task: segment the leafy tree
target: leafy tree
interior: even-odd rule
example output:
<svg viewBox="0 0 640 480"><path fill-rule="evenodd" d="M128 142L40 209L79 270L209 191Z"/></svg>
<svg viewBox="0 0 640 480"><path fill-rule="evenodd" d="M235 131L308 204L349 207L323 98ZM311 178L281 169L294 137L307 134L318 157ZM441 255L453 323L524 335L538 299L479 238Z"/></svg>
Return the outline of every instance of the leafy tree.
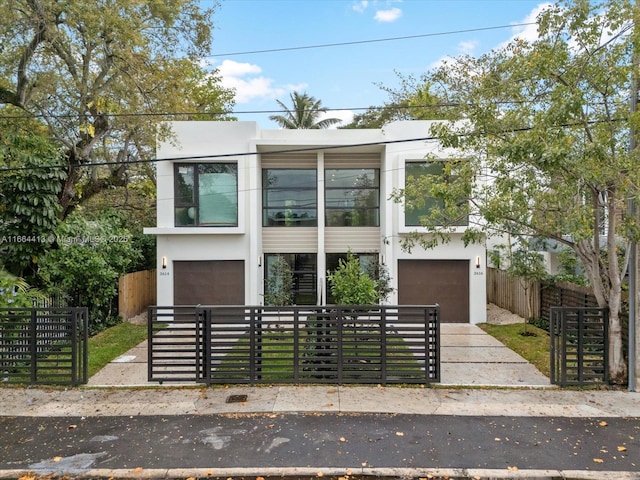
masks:
<svg viewBox="0 0 640 480"><path fill-rule="evenodd" d="M125 185L133 174L150 174L147 166L132 168L133 162L146 161L153 157L156 134L169 134L158 126L164 112L185 112L184 118L225 118L232 104L233 92L221 87L219 77L201 66L203 57L210 52L212 9L201 10L198 0L7 0L0 22L0 105L15 106L26 118L42 118L48 129L48 135L63 147L62 165L65 176L59 195L62 218L66 217L80 202L108 188Z"/></svg>
<svg viewBox="0 0 640 480"><path fill-rule="evenodd" d="M78 212L82 218L92 221L99 221L104 218L117 217L123 228L127 229L134 249L140 251L140 256L133 260L128 267L129 272L152 269L156 268L156 245L154 236L144 234L143 227L154 225L156 220L156 187L150 179L143 177L131 180L127 185L120 187L115 187L105 190L89 199L79 207Z"/></svg>
<svg viewBox="0 0 640 480"><path fill-rule="evenodd" d="M113 308L118 286L118 278L127 271L130 264L140 254L134 248L128 237L128 231L122 227L121 221L117 217L107 218L97 221L89 221L75 214L61 224L57 232L58 248L50 250L41 260L40 272L48 291L66 296L73 304L89 307L89 327L91 334L96 333L118 321L114 314Z"/></svg>
<svg viewBox="0 0 640 480"><path fill-rule="evenodd" d="M632 21L639 12L626 0L602 2L576 0L561 2L550 7L538 17L539 39L530 42L519 38L504 48L477 58L463 56L430 73L427 78L433 94L453 105L446 113L451 121L436 125L431 133L440 137L445 147L455 147L467 160L456 181L471 186L469 200L478 218L484 218L487 223L471 226L463 238L467 241L479 241L482 231L503 232L515 237L535 237L552 239L572 249L579 258L600 306L609 308L609 356L610 376L613 382L622 383L626 376L620 317L622 285L628 259L620 261L617 252L622 243L622 251L629 252L628 241L638 237L638 226L624 212L626 199L637 195L640 178L637 152L628 151L630 126L638 123L638 114L630 114L627 96L630 89L633 45L637 40ZM428 230L436 234L440 227L426 215L424 222Z"/></svg>
<svg viewBox="0 0 640 480"><path fill-rule="evenodd" d="M328 272L328 277L331 287L331 292L336 303L342 305L372 305L377 303L379 296L378 289L376 283L368 274L364 272L360 264L359 259L350 252L348 252L347 260L340 259L338 268L333 272Z"/></svg>
<svg viewBox="0 0 640 480"><path fill-rule="evenodd" d="M342 121L337 118L327 118L320 120L322 114L327 112L327 108L322 106L321 101L305 93L292 92L290 96L292 107L288 107L282 102L278 100L277 102L286 113L283 115L272 115L269 118L285 129L325 129Z"/></svg>
<svg viewBox="0 0 640 480"><path fill-rule="evenodd" d="M264 296L265 305L278 306L284 306L293 304L293 273L288 263L282 256L278 255L270 267L269 275L266 281L266 292Z"/></svg>
<svg viewBox="0 0 640 480"><path fill-rule="evenodd" d="M365 273L374 281L377 297L375 302L376 304L385 302L394 290L391 286L391 279L388 268L386 265L376 262L369 262L364 269Z"/></svg>
<svg viewBox="0 0 640 480"><path fill-rule="evenodd" d="M536 282L542 281L548 276L545 267L542 255L539 252L533 251L528 248L519 248L512 252L508 269L507 270L510 274L519 279L525 293L525 297L527 304L527 321L533 320L533 298L532 291ZM527 322L525 322L525 335L526 329Z"/></svg>
<svg viewBox="0 0 640 480"><path fill-rule="evenodd" d="M391 122L401 120L432 120L444 118L447 106L441 100L431 93L431 89L425 78L418 80L410 76L406 77L398 75L401 81L399 89L392 89L384 86L380 86L389 96L389 101L380 107L370 107L363 113L354 115L352 122L340 128L350 129L363 128L380 128Z"/></svg>
<svg viewBox="0 0 640 480"><path fill-rule="evenodd" d="M42 292L29 286L29 284L21 278L15 276L0 267L0 308L31 308L36 300L43 298Z"/></svg>
<svg viewBox="0 0 640 480"><path fill-rule="evenodd" d="M0 251L5 268L10 272L20 277L27 276L31 278L36 275L38 259L49 247L53 240L53 235L58 224L58 216L60 209L57 197L61 187L60 181L64 178L63 172L56 168L49 168L58 164L60 152L52 143L38 133L17 132L6 129L0 137L0 225L2 229L0 240Z"/></svg>

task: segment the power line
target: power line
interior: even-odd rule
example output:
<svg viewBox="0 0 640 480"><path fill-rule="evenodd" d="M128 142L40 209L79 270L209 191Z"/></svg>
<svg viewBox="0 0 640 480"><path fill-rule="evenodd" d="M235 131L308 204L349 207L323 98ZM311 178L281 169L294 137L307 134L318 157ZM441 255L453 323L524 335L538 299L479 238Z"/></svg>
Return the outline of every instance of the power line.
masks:
<svg viewBox="0 0 640 480"><path fill-rule="evenodd" d="M157 163L171 161L187 161L210 160L258 155L271 155L293 153L316 152L339 149L378 146L425 141L440 140L439 136L428 136L415 138L395 140L384 140L372 142L367 142L335 145L288 148L266 152L255 151L218 154L199 155L131 160L124 162L109 161L86 164L55 165L45 166L13 167L0 168L0 173L16 171L65 169L74 168L90 168L102 166L114 166ZM559 125L554 128L562 128L581 127L585 125L595 125L604 123L617 122L627 120L622 118L614 118L610 120L596 120L585 122L578 122ZM489 133L493 135L531 131L534 127L519 127ZM459 134L464 137L474 134L483 134L478 132Z"/></svg>
<svg viewBox="0 0 640 480"><path fill-rule="evenodd" d="M501 29L525 26L536 25L536 22L524 23L505 25L477 28L423 34L375 39L341 42L291 47L287 47L268 49L213 54L205 58L257 54L312 49L354 45L376 43L414 39L441 36L452 35Z"/></svg>

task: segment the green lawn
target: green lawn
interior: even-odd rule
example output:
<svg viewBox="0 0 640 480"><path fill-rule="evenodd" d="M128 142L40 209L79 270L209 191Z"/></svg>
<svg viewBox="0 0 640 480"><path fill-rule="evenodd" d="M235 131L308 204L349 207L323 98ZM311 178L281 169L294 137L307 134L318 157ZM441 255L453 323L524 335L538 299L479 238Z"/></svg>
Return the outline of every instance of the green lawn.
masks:
<svg viewBox="0 0 640 480"><path fill-rule="evenodd" d="M123 354L143 341L147 338L147 325L134 325L128 322L122 322L99 333L89 338L88 350L89 354L89 367L88 376L91 377L112 360Z"/></svg>
<svg viewBox="0 0 640 480"><path fill-rule="evenodd" d="M480 324L479 327L492 336L520 355L532 364L542 373L548 377L550 374L550 340L549 335L546 331L531 325L526 325L526 331L529 335L523 335L525 328L524 324L492 325L494 324Z"/></svg>
<svg viewBox="0 0 640 480"><path fill-rule="evenodd" d="M278 381L287 381L293 378L294 364L294 340L292 332L285 332L270 331L263 334L261 346L261 380ZM317 375L322 375L322 367L334 372L337 367L337 351L335 343L327 349L321 337L301 335L300 343L301 377L308 376L312 378ZM355 337L356 339L348 342L343 349L343 367L346 374L356 376L367 371L372 372L380 371L381 365L381 350L378 341L367 341L366 338ZM401 375L404 378L424 378L424 371L402 338L388 335L386 351L388 375ZM248 371L250 346L248 337L242 337L224 356L216 369L217 375L244 376ZM313 343L317 339L321 343Z"/></svg>

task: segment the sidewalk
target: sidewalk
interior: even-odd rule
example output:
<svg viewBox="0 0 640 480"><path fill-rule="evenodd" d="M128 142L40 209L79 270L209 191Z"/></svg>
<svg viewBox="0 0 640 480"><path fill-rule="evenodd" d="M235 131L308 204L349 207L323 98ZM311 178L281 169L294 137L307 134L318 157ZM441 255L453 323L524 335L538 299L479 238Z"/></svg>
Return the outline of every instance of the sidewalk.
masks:
<svg viewBox="0 0 640 480"><path fill-rule="evenodd" d="M253 413L365 413L474 416L549 417L621 417L640 418L640 394L623 391L582 391L551 389L508 389L339 386L298 386L171 387L165 386L158 388L85 388L70 389L8 388L0 389L0 416L59 417L183 415L199 415ZM246 401L228 403L228 399L245 395Z"/></svg>

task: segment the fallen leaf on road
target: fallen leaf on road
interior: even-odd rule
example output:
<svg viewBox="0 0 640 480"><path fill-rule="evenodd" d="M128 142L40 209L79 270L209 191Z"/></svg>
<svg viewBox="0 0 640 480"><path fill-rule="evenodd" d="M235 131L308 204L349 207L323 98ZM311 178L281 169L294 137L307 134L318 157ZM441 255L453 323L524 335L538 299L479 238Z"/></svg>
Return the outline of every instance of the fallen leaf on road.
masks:
<svg viewBox="0 0 640 480"><path fill-rule="evenodd" d="M600 426L604 426L603 427L608 425L609 424L605 421L600 421L599 424Z"/></svg>
<svg viewBox="0 0 640 480"><path fill-rule="evenodd" d="M627 448L623 446L618 446L617 449L620 453L621 452L627 451Z"/></svg>
<svg viewBox="0 0 640 480"><path fill-rule="evenodd" d="M596 463L604 463L604 460L599 458L595 458L592 460Z"/></svg>
<svg viewBox="0 0 640 480"><path fill-rule="evenodd" d="M52 461L58 463L56 462L60 462L62 459L62 457L58 456L57 456L55 457L54 457Z"/></svg>
<svg viewBox="0 0 640 480"><path fill-rule="evenodd" d="M402 432L396 432L396 436L404 436L404 433Z"/></svg>
<svg viewBox="0 0 640 480"><path fill-rule="evenodd" d="M69 431L77 428L77 425L76 424L72 424L67 427Z"/></svg>
<svg viewBox="0 0 640 480"><path fill-rule="evenodd" d="M341 442L345 442L347 441L345 437L340 437L339 441Z"/></svg>
<svg viewBox="0 0 640 480"><path fill-rule="evenodd" d="M509 466L507 467L508 471L518 471L518 467L516 466Z"/></svg>

